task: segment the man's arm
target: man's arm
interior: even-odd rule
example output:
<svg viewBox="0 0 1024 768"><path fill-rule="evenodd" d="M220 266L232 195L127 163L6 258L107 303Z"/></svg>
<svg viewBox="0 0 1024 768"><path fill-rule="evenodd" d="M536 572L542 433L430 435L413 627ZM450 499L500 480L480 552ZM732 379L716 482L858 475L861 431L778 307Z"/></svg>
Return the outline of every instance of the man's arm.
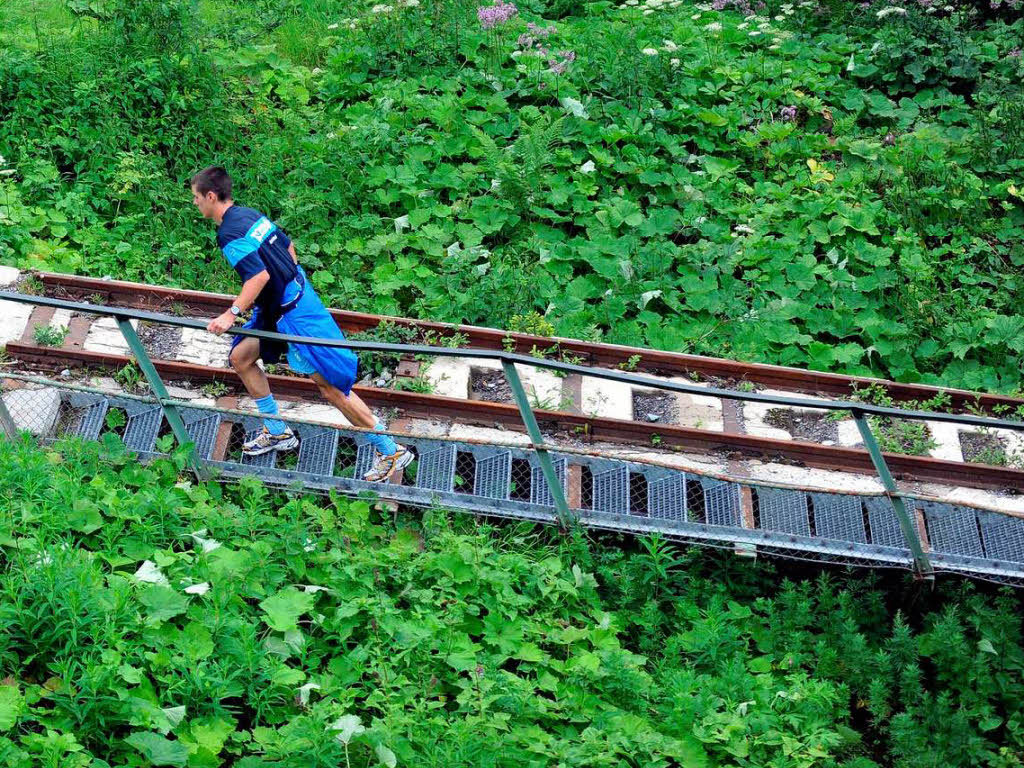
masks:
<svg viewBox="0 0 1024 768"><path fill-rule="evenodd" d="M293 243L289 243L288 249L293 261L296 265L298 264L296 252Z"/></svg>
<svg viewBox="0 0 1024 768"><path fill-rule="evenodd" d="M252 305L270 279L269 271L263 270L245 281L241 291L233 304L244 312ZM236 317L228 310L210 322L206 328L210 332L219 335L225 332L234 325Z"/></svg>

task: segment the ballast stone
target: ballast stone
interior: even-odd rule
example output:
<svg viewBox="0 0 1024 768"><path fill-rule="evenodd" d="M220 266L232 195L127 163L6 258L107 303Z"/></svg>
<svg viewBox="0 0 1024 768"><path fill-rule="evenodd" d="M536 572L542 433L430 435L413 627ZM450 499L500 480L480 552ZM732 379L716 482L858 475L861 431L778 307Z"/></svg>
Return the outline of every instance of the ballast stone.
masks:
<svg viewBox="0 0 1024 768"><path fill-rule="evenodd" d="M54 388L42 389L18 389L4 395L3 400L18 431L26 430L37 436L47 435L52 431L60 409L61 398L58 390Z"/></svg>

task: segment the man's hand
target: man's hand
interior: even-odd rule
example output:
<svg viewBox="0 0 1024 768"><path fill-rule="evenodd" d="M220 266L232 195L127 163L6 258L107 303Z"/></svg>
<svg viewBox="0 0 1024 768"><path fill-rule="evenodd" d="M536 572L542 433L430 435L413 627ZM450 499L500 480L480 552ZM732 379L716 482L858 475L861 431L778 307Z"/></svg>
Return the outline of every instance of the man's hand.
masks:
<svg viewBox="0 0 1024 768"><path fill-rule="evenodd" d="M220 335L224 333L235 324L235 317L229 310L209 322L206 329L213 334Z"/></svg>

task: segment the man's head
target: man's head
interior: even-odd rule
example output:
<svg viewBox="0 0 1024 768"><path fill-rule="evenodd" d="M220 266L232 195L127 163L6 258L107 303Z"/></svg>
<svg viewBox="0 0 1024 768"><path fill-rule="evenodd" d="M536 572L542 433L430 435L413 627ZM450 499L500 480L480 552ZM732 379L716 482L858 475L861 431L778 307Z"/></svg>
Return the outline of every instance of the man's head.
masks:
<svg viewBox="0 0 1024 768"><path fill-rule="evenodd" d="M232 181L230 176L224 168L219 166L211 166L195 174L191 180L191 187L193 194L193 201L204 217L213 219L219 222L223 217L223 213L232 202Z"/></svg>

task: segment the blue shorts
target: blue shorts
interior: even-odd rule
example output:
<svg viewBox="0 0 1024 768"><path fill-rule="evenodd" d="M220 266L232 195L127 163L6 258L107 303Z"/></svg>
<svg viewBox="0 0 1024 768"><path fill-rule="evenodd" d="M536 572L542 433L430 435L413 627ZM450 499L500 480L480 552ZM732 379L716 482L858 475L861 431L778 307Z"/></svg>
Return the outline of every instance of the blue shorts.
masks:
<svg viewBox="0 0 1024 768"><path fill-rule="evenodd" d="M265 363L275 363L286 353L289 366L295 372L304 375L318 373L329 383L348 395L357 377L358 359L353 351L344 348L277 342L260 338L260 355ZM291 335L343 340L344 335L307 280L301 297L295 307L281 316L277 321L276 328L266 327L257 309L251 318L243 327L278 332ZM235 336L232 347L245 337Z"/></svg>

